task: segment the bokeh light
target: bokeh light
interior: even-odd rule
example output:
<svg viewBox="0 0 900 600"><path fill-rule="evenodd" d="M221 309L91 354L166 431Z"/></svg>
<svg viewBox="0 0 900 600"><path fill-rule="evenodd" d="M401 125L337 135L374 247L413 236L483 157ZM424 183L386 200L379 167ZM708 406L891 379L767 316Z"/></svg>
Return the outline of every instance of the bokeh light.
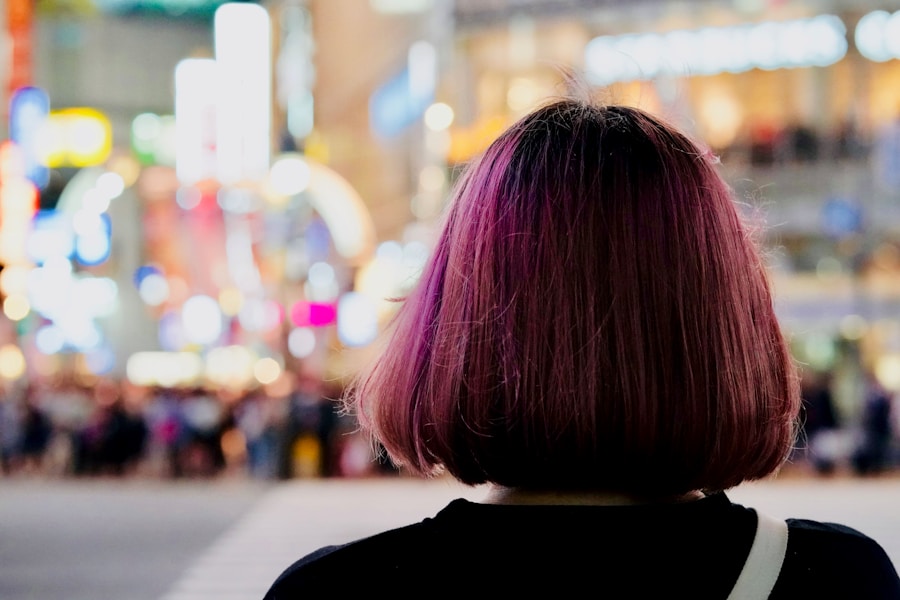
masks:
<svg viewBox="0 0 900 600"><path fill-rule="evenodd" d="M24 355L16 345L12 344L5 344L0 349L0 377L9 380L16 380L26 373L26 363Z"/></svg>
<svg viewBox="0 0 900 600"><path fill-rule="evenodd" d="M290 332L288 336L288 348L291 355L297 358L305 358L312 354L316 347L316 339L315 332L311 329L307 327L297 327Z"/></svg>
<svg viewBox="0 0 900 600"><path fill-rule="evenodd" d="M189 298L182 307L182 325L186 339L190 342L200 344L210 344L218 340L222 332L222 314L217 301L207 295L197 295Z"/></svg>
<svg viewBox="0 0 900 600"><path fill-rule="evenodd" d="M244 303L244 295L238 288L232 287L226 287L219 291L218 300L223 314L227 316L236 316L241 310Z"/></svg>
<svg viewBox="0 0 900 600"><path fill-rule="evenodd" d="M448 129L453 123L455 116L453 109L446 103L439 102L433 104L426 109L424 116L424 121L427 128L433 131L442 131Z"/></svg>
<svg viewBox="0 0 900 600"><path fill-rule="evenodd" d="M337 326L339 339L345 345L351 347L365 346L376 339L378 332L378 324L377 307L371 299L361 293L350 292L343 295L339 301Z"/></svg>
<svg viewBox="0 0 900 600"><path fill-rule="evenodd" d="M35 334L35 344L39 352L49 355L61 352L65 346L65 336L63 331L57 326L53 324L49 324L41 327Z"/></svg>
<svg viewBox="0 0 900 600"><path fill-rule="evenodd" d="M246 386L252 380L256 358L249 349L242 346L232 345L209 350L205 364L205 376L211 383L229 388L240 388Z"/></svg>
<svg viewBox="0 0 900 600"><path fill-rule="evenodd" d="M258 359L254 364L253 369L254 376L258 382L265 385L273 383L278 379L282 372L281 365L274 358L268 357Z"/></svg>
<svg viewBox="0 0 900 600"><path fill-rule="evenodd" d="M290 196L303 192L310 185L311 173L308 163L301 156L282 156L272 165L269 176L271 188L277 193Z"/></svg>
<svg viewBox="0 0 900 600"><path fill-rule="evenodd" d="M6 317L13 321L19 321L27 317L31 310L31 306L26 296L19 294L13 294L6 297L3 302L3 312Z"/></svg>

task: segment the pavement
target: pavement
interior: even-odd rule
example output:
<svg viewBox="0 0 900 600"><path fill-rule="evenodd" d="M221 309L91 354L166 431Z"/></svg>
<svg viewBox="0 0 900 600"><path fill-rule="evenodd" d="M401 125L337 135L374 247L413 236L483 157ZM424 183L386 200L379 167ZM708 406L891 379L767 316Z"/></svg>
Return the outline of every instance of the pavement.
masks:
<svg viewBox="0 0 900 600"><path fill-rule="evenodd" d="M259 600L279 573L296 559L324 545L347 542L388 528L413 522L432 515L454 498L483 499L487 489L464 487L450 480L426 482L412 479L376 479L360 481L332 480L314 482L300 481L285 483L268 493L255 507L205 551L184 573L162 600ZM862 480L847 478L824 479L797 478L780 481L746 484L728 492L731 499L780 518L797 517L844 523L880 541L896 566L900 563L900 479L892 478Z"/></svg>
<svg viewBox="0 0 900 600"><path fill-rule="evenodd" d="M449 480L426 481L402 478L357 480L299 480L281 484L270 492L247 514L203 553L160 600L261 600L270 585L285 568L302 556L322 546L346 542L384 530L417 521L434 514L455 498L481 499L487 492L482 488L467 488Z"/></svg>
<svg viewBox="0 0 900 600"><path fill-rule="evenodd" d="M455 497L482 500L488 490L463 486L448 478L429 481L400 477L364 479L295 480L286 482L220 481L28 481L0 480L0 600L260 600L274 579L294 560L324 545L342 543L433 515ZM824 479L790 476L759 483L746 484L728 492L731 499L781 518L798 517L843 523L872 536L884 547L896 566L900 559L900 477L862 479L843 477Z"/></svg>
<svg viewBox="0 0 900 600"><path fill-rule="evenodd" d="M184 481L174 482L139 479L43 479L14 477L0 479L0 600L158 600L192 563L225 532L256 506L272 487L246 481Z"/></svg>

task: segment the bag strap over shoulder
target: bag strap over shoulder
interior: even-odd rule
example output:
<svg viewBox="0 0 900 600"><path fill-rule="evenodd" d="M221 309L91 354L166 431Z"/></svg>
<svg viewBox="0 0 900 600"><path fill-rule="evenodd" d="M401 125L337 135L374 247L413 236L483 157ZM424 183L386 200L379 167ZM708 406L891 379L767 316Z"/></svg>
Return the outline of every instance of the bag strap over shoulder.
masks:
<svg viewBox="0 0 900 600"><path fill-rule="evenodd" d="M727 600L763 600L769 597L779 575L787 549L788 529L786 522L755 511L757 515L757 528L753 543L743 568Z"/></svg>

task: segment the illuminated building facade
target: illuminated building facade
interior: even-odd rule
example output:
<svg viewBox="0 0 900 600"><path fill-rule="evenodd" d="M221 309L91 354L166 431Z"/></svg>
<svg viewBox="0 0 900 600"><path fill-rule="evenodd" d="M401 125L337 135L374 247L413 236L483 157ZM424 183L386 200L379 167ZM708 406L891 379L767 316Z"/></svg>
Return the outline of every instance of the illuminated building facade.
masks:
<svg viewBox="0 0 900 600"><path fill-rule="evenodd" d="M735 0L731 2L616 2L611 0L284 0L246 6L265 11L271 54L249 69L252 52L229 53L225 32L216 39L213 7L201 16L165 17L166 4L114 6L131 17L111 15L99 20L51 12L37 15L34 83L49 90L51 112L72 107L101 109L111 126L109 156L91 165L60 166L69 181L66 205L72 212L102 205L119 177L124 187L109 205L114 252L110 262L77 267L115 281L123 302L115 317L102 315L125 358L139 352L193 352L207 358L218 348L231 348L232 361L275 360L282 369L312 362L312 347L343 348L340 335L362 349L389 311L380 300L405 291L426 257L433 227L458 167L486 146L508 124L540 101L563 91L560 67L571 67L606 100L637 104L674 120L710 144L751 216L766 222L779 310L795 341L798 358L816 368L841 369L860 360L900 388L900 153L891 142L892 123L900 116L900 2ZM236 68L227 94L212 84L216 68ZM341 302L357 324L339 335ZM220 313L203 332L193 330L204 318L183 315ZM216 121L217 111L263 119L254 124L238 117ZM60 345L59 331L40 338L49 350ZM75 172L86 171L80 196L71 187ZM237 358L236 346L255 349L252 357ZM258 147L251 157L227 149ZM270 78L252 83L251 72Z"/></svg>
<svg viewBox="0 0 900 600"><path fill-rule="evenodd" d="M834 372L838 396L847 411L853 412L862 370L873 370L890 389L900 389L900 190L896 174L900 159L900 60L900 3L737 0L733 2L620 2L580 0L557 2L527 0L522 2L461 0L455 3L455 67L448 75L454 82L443 99L457 110L448 162L462 162L482 148L490 135L545 98L565 91L559 66L571 66L585 78L603 100L638 105L671 118L709 144L722 161L722 169L747 209L748 217L764 226L779 312L799 360L812 369Z"/></svg>

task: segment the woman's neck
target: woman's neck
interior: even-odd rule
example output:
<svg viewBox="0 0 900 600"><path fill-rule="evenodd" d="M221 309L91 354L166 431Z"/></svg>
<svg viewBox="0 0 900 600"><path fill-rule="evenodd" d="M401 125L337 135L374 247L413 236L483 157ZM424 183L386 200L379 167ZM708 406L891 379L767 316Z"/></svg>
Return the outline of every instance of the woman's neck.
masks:
<svg viewBox="0 0 900 600"><path fill-rule="evenodd" d="M638 496L611 492L563 490L536 490L493 486L485 502L492 504L535 505L607 505L605 506L660 504L688 502L701 499L706 496L700 491L693 491L683 495L659 497Z"/></svg>

